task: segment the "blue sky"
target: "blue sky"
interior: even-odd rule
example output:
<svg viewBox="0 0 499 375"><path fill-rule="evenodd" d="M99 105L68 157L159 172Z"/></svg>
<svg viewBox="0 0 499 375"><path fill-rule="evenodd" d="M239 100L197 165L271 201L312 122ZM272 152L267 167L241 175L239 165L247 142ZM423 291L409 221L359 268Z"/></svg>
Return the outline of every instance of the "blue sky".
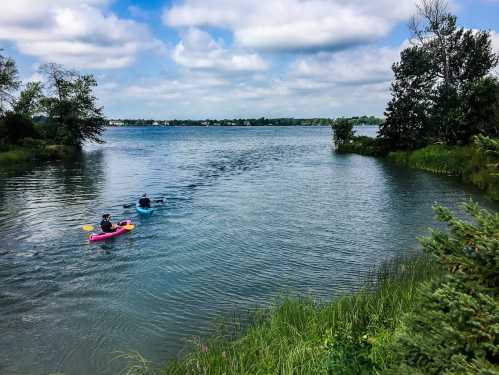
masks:
<svg viewBox="0 0 499 375"><path fill-rule="evenodd" d="M243 0L61 0L18 0L0 2L0 46L5 54L16 58L23 81L42 79L37 71L41 64L52 61L95 75L99 83L97 93L108 117L186 119L249 117L333 117L345 115L368 114L382 115L389 93L389 87L392 76L390 68L408 39L407 20L415 11L415 0L271 0L265 1ZM494 49L499 49L499 0L451 0L448 7L458 16L459 24L468 28L485 29L492 31Z"/></svg>

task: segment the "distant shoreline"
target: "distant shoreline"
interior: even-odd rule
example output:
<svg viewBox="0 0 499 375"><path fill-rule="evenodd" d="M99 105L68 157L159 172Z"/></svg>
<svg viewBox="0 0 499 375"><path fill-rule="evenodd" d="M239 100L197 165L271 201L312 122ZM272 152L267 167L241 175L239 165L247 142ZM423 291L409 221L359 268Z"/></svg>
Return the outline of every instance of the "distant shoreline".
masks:
<svg viewBox="0 0 499 375"><path fill-rule="evenodd" d="M111 119L107 121L107 126L114 127L139 126L202 126L206 127L211 126L234 127L271 126L331 126L337 121L347 121L354 126L363 125L381 125L385 120L374 116L355 116L347 118L290 118L247 118L215 120L216 119L194 120L177 120L179 119L167 120L139 119Z"/></svg>
<svg viewBox="0 0 499 375"><path fill-rule="evenodd" d="M115 125L108 124L106 127L115 128L140 127L164 128L175 127L208 127L227 128L231 127L236 128L265 127L330 127L330 124L320 124L308 125L304 124L290 125L279 125L275 124L265 125L213 125L191 124L183 124L167 125L159 124L161 125L141 124ZM377 124L358 124L357 126L380 126Z"/></svg>

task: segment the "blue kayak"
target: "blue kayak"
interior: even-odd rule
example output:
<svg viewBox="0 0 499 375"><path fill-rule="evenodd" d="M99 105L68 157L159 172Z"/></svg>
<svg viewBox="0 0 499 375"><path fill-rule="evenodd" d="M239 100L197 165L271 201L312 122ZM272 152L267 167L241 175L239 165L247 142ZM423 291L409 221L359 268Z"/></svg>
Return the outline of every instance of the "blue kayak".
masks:
<svg viewBox="0 0 499 375"><path fill-rule="evenodd" d="M151 215L153 212L154 211L153 208L149 208L141 207L137 202L136 207L136 209L139 214L146 215Z"/></svg>

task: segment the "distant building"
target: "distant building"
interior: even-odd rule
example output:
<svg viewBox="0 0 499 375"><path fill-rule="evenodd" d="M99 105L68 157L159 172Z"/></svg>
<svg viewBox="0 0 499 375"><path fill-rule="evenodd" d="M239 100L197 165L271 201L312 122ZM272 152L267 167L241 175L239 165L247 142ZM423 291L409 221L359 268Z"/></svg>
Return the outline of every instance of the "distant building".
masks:
<svg viewBox="0 0 499 375"><path fill-rule="evenodd" d="M110 126L123 126L124 124L124 122L120 120L110 120L109 123Z"/></svg>

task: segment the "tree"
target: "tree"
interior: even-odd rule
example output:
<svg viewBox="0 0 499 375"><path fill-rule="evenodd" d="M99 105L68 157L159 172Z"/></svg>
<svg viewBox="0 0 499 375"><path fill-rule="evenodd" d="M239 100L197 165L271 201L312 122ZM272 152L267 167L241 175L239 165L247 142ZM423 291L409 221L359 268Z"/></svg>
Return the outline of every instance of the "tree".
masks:
<svg viewBox="0 0 499 375"><path fill-rule="evenodd" d="M28 82L26 85L24 90L20 92L19 98L15 100L13 107L13 112L21 114L25 116L32 117L37 114L42 110L41 105L41 101L43 98L43 85L39 82Z"/></svg>
<svg viewBox="0 0 499 375"><path fill-rule="evenodd" d="M35 138L37 135L33 122L30 117L21 114L8 111L3 118L2 121L4 136L8 144L13 144L20 143L21 140L25 138Z"/></svg>
<svg viewBox="0 0 499 375"><path fill-rule="evenodd" d="M333 135L335 146L338 147L342 145L347 144L351 141L354 135L353 125L348 119L344 118L338 118L333 121L332 125L331 125L334 133Z"/></svg>
<svg viewBox="0 0 499 375"><path fill-rule="evenodd" d="M430 136L430 112L433 106L431 93L432 85L435 75L431 67L431 57L425 49L419 46L412 46L401 52L401 61L394 64L392 68L396 77L391 86L392 98L388 104L385 112L386 120L380 127L379 136L386 148L391 149L412 149L420 147L426 143L426 138Z"/></svg>
<svg viewBox="0 0 499 375"><path fill-rule="evenodd" d="M20 83L18 79L18 71L14 60L10 58L4 56L0 54L0 115L4 112L6 108L5 102L10 103L13 98L12 92L18 89Z"/></svg>
<svg viewBox="0 0 499 375"><path fill-rule="evenodd" d="M408 149L421 146L432 140L440 140L449 144L464 143L471 141L473 135L480 131L475 122L481 122L480 129L495 131L495 124L483 124L491 119L496 104L487 88L492 88L492 82L487 78L494 67L498 65L499 60L492 50L490 33L483 31L476 31L457 27L456 17L447 11L447 3L443 0L420 0L418 4L418 12L410 24L412 46L401 52L401 61L393 66L395 77L392 87L392 97L385 114L387 119L380 132L381 137L394 148ZM486 103L489 107L480 109L485 116L480 117L476 103Z"/></svg>
<svg viewBox="0 0 499 375"><path fill-rule="evenodd" d="M406 317L403 331L394 350L400 353L402 368L396 373L447 374L497 374L499 370L499 266L499 215L480 208L476 203L470 202L465 207L467 213L473 218L475 222L467 222L455 216L449 210L439 206L435 208L439 220L447 224L449 228L448 233L440 230L433 231L431 237L422 240L423 250L435 256L448 273L444 280L438 279L424 286L418 298L420 306L416 311Z"/></svg>
<svg viewBox="0 0 499 375"><path fill-rule="evenodd" d="M92 75L83 75L73 71L66 69L60 65L51 63L42 66L41 71L46 77L48 91L48 95L40 101L49 118L50 122L57 126L57 135L58 141L64 144L80 147L84 141L102 142L101 135L104 129L106 122L103 113L103 108L97 105L97 100L93 93L93 89L98 85L95 79Z"/></svg>

